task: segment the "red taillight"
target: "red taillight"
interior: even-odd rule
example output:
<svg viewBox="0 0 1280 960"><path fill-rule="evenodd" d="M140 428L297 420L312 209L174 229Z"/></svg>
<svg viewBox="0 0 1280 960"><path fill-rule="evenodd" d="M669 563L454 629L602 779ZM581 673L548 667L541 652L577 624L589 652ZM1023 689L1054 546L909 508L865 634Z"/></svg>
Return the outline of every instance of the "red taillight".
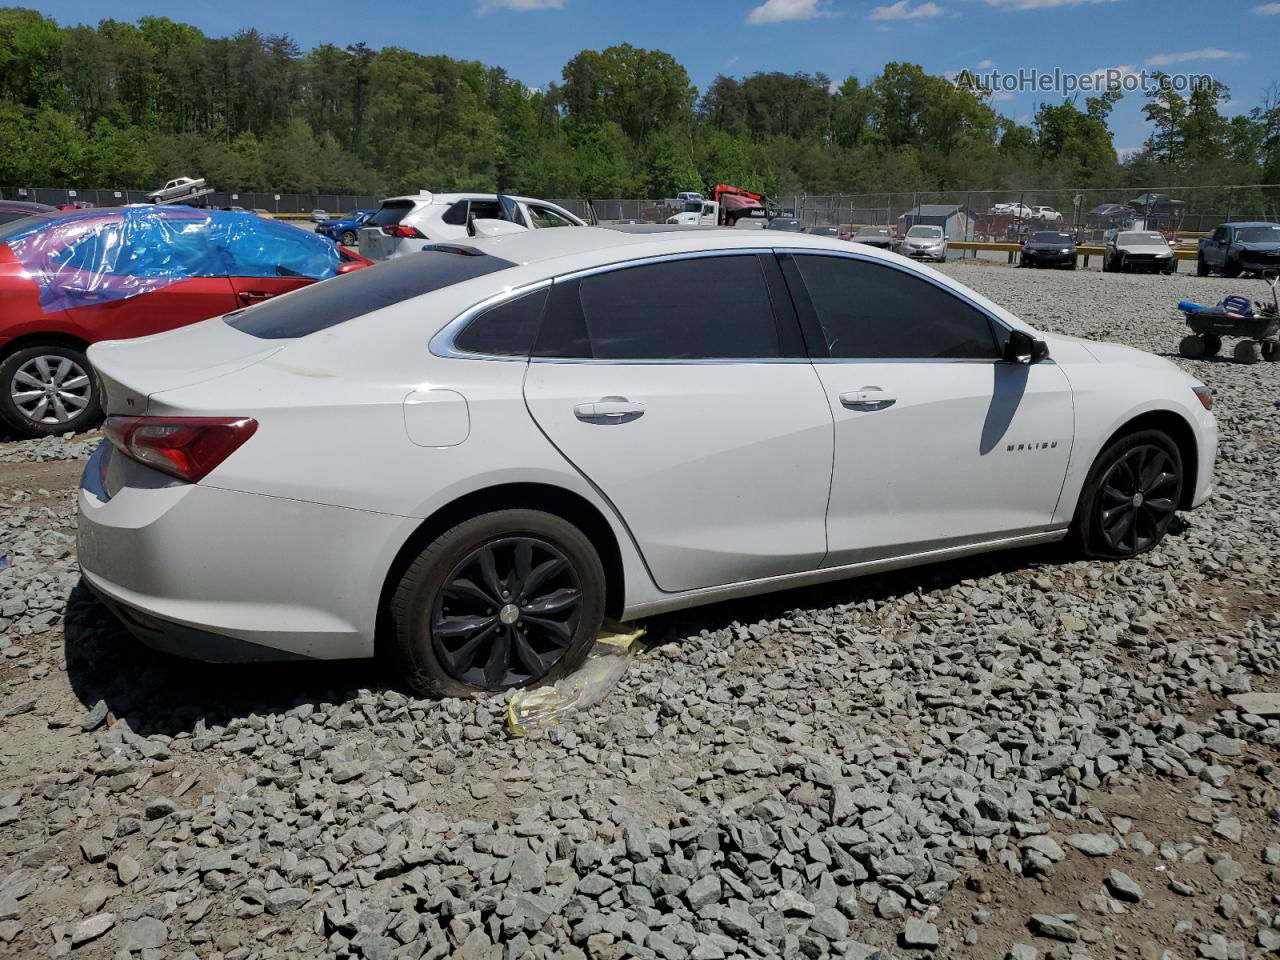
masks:
<svg viewBox="0 0 1280 960"><path fill-rule="evenodd" d="M202 417L141 417L111 416L104 423L104 432L115 448L132 459L185 481L195 483L204 478L254 434L258 425L256 419L241 417L206 418Z"/></svg>
<svg viewBox="0 0 1280 960"><path fill-rule="evenodd" d="M427 239L426 236L414 227L400 224L382 226L384 234L394 237L413 239Z"/></svg>

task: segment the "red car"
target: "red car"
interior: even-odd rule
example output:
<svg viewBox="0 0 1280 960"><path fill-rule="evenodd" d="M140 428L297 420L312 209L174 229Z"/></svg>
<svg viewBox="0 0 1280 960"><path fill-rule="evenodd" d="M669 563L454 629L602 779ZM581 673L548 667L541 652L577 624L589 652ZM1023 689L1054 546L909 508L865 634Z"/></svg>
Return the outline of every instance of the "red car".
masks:
<svg viewBox="0 0 1280 960"><path fill-rule="evenodd" d="M308 231L247 213L175 207L142 206L85 210L64 214L40 214L0 225L0 418L16 431L33 437L84 430L100 416L98 386L84 351L91 343L155 334L236 310L330 277L369 265L367 260Z"/></svg>

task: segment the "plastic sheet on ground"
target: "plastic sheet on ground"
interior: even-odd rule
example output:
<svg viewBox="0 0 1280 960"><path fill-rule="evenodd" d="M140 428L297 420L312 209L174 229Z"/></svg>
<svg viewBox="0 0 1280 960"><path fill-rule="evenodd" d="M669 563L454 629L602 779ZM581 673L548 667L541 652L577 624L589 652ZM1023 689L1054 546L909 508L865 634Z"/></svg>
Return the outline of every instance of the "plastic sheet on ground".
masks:
<svg viewBox="0 0 1280 960"><path fill-rule="evenodd" d="M222 211L173 206L84 209L52 220L41 220L4 238L7 246L39 289L39 300L45 313L126 299L151 292L193 277L235 276L252 277L293 276L321 280L335 276L342 258L336 246L326 239L286 223L264 219L247 212Z"/></svg>
<svg viewBox="0 0 1280 960"><path fill-rule="evenodd" d="M536 737L572 713L589 708L602 700L623 677L633 656L643 652L644 629L606 621L597 637L589 657L580 668L553 685L517 691L509 700L507 714L507 728L513 735Z"/></svg>

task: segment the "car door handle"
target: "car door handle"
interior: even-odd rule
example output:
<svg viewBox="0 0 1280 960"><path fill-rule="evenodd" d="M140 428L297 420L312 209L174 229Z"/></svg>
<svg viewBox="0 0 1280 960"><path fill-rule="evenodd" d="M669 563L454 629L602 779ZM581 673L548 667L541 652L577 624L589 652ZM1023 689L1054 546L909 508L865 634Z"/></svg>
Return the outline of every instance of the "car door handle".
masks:
<svg viewBox="0 0 1280 960"><path fill-rule="evenodd" d="M265 291L241 291L237 293L240 301L246 304L250 304L257 303L270 298L276 294Z"/></svg>
<svg viewBox="0 0 1280 960"><path fill-rule="evenodd" d="M839 398L842 405L850 409L873 411L886 409L896 403L897 397L877 387L870 386L854 391L841 393Z"/></svg>
<svg viewBox="0 0 1280 960"><path fill-rule="evenodd" d="M580 403L574 406L574 415L582 421L600 423L621 423L636 419L645 413L645 404L635 401L630 401L622 397L606 397L597 401Z"/></svg>

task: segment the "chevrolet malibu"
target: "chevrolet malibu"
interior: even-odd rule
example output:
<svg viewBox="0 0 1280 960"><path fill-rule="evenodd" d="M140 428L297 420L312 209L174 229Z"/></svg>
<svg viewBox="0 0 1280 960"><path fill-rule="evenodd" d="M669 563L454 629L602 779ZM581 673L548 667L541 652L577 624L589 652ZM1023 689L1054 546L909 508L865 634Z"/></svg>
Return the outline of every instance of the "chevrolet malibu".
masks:
<svg viewBox="0 0 1280 960"><path fill-rule="evenodd" d="M624 620L715 601L1068 537L1088 557L1129 558L1155 547L1178 511L1209 496L1217 441L1209 391L1168 361L1122 346L1045 335L953 280L894 254L813 235L638 228L529 232L430 249L170 333L90 348L105 390L108 439L89 462L79 493L79 555L85 581L144 643L204 660L365 657L383 645L398 658L409 686L432 695L463 695L552 681L581 664L605 615Z"/></svg>

